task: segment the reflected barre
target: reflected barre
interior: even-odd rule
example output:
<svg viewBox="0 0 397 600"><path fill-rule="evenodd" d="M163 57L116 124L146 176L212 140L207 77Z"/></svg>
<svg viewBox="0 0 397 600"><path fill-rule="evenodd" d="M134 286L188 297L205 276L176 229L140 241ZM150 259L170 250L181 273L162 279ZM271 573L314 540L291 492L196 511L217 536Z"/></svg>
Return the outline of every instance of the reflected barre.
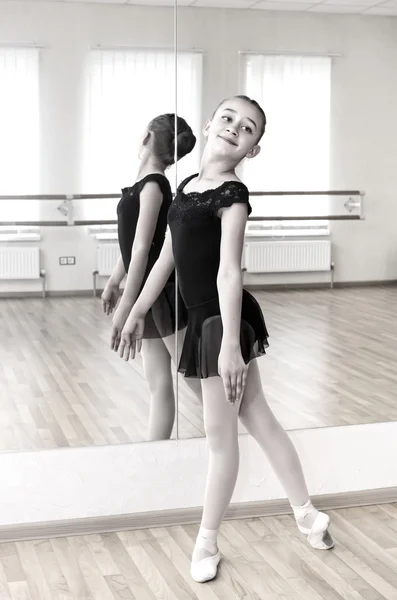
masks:
<svg viewBox="0 0 397 600"><path fill-rule="evenodd" d="M364 220L364 192L355 190L325 191L254 191L249 193L253 210L248 221L303 221L346 220ZM82 205L82 201L119 201L120 194L66 194L64 195L16 195L10 196L0 195L0 226L70 226L113 225L117 224L117 219L110 215L115 215L116 203L111 202L101 212L109 213L109 217L97 219L86 218ZM40 218L33 220L25 220L17 218L10 218L2 209L2 201L7 203L25 201L48 202L60 201L52 218ZM65 216L64 220L59 220L59 214ZM6 213L18 212L8 209ZM322 207L322 211L318 211L317 207ZM299 206L297 211L294 206Z"/></svg>

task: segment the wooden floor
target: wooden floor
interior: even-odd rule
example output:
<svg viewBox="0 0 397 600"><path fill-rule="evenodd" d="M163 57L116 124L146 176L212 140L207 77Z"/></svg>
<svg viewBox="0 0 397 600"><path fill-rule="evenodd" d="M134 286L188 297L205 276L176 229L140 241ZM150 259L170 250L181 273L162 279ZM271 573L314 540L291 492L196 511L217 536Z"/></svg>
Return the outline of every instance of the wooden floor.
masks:
<svg viewBox="0 0 397 600"><path fill-rule="evenodd" d="M331 511L332 531L336 544L334 549L328 552L314 551L297 531L292 516L224 522L218 543L224 556L216 581L205 584L195 584L190 578L188 566L198 526L175 527L68 538L0 544L0 599L6 600L264 600L397 600L397 505L378 506Z"/></svg>
<svg viewBox="0 0 397 600"><path fill-rule="evenodd" d="M103 314L99 298L50 298L43 299L0 299L0 417L1 421L0 450L7 450L102 445L146 440L149 399L140 359L127 364L109 349L111 319ZM397 321L396 316L397 288L350 289L262 292L255 294L262 306L270 334L270 347L259 363L264 386L270 405L286 429L355 424L397 420L395 393L397 386ZM179 411L179 437L195 437L203 434L201 405L191 394L187 395L183 381L180 386Z"/></svg>

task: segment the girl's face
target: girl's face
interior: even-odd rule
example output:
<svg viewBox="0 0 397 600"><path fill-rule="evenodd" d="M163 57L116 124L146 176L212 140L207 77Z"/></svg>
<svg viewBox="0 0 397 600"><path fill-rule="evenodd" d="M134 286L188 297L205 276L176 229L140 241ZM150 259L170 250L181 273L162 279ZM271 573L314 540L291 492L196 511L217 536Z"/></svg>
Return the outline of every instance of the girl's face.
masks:
<svg viewBox="0 0 397 600"><path fill-rule="evenodd" d="M261 147L256 143L260 134L261 117L259 111L247 101L237 98L232 98L219 107L211 121L208 121L204 128L204 135L208 140L207 144L211 146L212 152L220 156L233 158L236 164L246 157L251 159L259 153Z"/></svg>

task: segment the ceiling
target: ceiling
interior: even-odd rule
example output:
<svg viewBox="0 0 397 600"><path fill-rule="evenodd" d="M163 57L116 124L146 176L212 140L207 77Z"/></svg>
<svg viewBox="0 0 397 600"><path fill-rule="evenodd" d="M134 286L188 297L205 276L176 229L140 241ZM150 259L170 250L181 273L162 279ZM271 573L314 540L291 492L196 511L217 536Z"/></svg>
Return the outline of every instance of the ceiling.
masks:
<svg viewBox="0 0 397 600"><path fill-rule="evenodd" d="M352 14L370 16L392 16L397 17L397 0L177 0L178 6L185 6L199 8L218 8L285 11L303 12L329 14ZM101 3L156 6L173 6L175 0L60 0L65 2Z"/></svg>
<svg viewBox="0 0 397 600"><path fill-rule="evenodd" d="M285 0L177 0L179 5L210 8L209 7L262 10L289 11L340 14L356 14L386 16L397 16L397 0ZM145 4L150 3L163 5L169 0L128 0L128 4Z"/></svg>

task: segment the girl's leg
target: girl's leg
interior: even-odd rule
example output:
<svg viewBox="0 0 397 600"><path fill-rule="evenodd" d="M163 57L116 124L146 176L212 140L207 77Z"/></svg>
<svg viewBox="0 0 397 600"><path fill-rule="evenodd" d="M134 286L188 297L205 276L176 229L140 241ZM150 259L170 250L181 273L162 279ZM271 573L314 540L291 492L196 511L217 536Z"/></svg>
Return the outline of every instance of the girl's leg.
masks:
<svg viewBox="0 0 397 600"><path fill-rule="evenodd" d="M264 451L284 488L294 511L299 529L308 535L308 539L312 546L318 549L330 549L333 545L332 537L328 534L329 517L319 512L312 506L309 496L299 457L291 440L273 414L266 400L262 386L257 361L250 362L246 387L239 414L241 420L247 430L255 439Z"/></svg>
<svg viewBox="0 0 397 600"><path fill-rule="evenodd" d="M171 358L163 339L144 339L142 346L142 353L144 372L150 393L150 409L148 431L148 437L149 441L169 439L171 435L174 423L175 415L175 402L173 384L173 377L171 365Z"/></svg>
<svg viewBox="0 0 397 600"><path fill-rule="evenodd" d="M234 490L238 472L239 464L238 429L238 406L230 405L226 400L223 384L220 376L201 380L203 399L204 425L209 451L209 464L201 525L192 558L191 575L198 582L208 581L216 576L220 555L216 543L218 531Z"/></svg>

